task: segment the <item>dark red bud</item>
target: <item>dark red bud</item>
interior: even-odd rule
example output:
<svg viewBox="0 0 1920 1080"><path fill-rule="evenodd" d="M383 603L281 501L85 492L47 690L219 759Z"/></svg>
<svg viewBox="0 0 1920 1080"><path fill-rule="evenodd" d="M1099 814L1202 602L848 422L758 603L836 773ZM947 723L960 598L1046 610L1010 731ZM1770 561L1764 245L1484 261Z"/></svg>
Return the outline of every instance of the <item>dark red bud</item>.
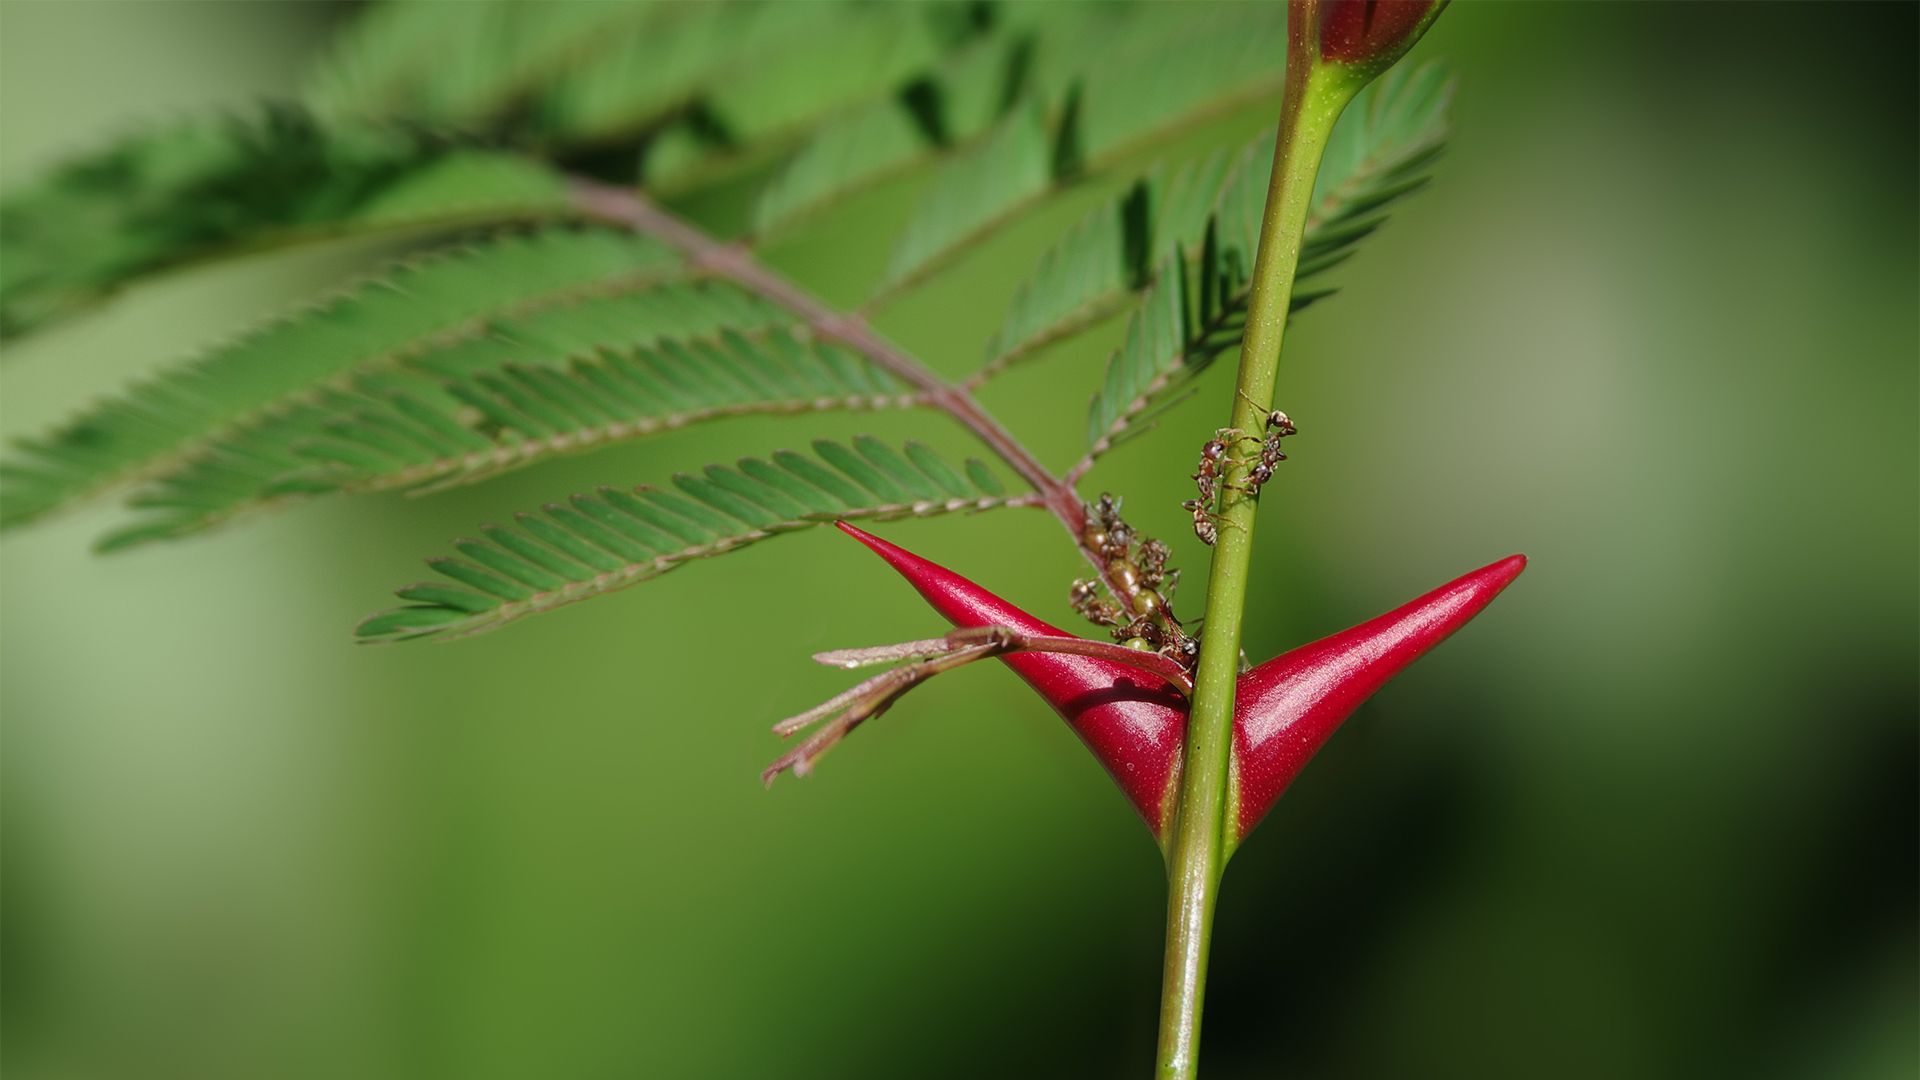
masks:
<svg viewBox="0 0 1920 1080"><path fill-rule="evenodd" d="M1161 835L1182 751L1186 720L1186 701L1177 691L1153 675L1109 661L1075 655L1029 652L999 657L1063 717L1102 764L1157 837ZM1001 625L1034 634L1066 636L1064 632L1027 613L963 577L842 521L839 528L880 556L912 584L941 615L958 627Z"/></svg>
<svg viewBox="0 0 1920 1080"><path fill-rule="evenodd" d="M1332 62L1353 63L1389 62L1406 51L1424 28L1435 8L1435 0L1323 0L1319 7L1321 59Z"/></svg>
<svg viewBox="0 0 1920 1080"><path fill-rule="evenodd" d="M1525 556L1514 555L1468 574L1378 618L1283 654L1241 675L1237 685L1234 748L1238 835L1243 838L1265 815L1313 755L1355 709L1414 660L1472 619L1526 568Z"/></svg>

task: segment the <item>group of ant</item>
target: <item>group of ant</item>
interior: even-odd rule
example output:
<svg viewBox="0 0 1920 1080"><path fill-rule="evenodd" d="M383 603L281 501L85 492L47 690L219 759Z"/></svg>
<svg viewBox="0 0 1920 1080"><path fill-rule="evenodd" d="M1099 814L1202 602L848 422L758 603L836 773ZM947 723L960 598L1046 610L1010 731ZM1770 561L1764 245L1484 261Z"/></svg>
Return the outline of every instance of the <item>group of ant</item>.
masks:
<svg viewBox="0 0 1920 1080"><path fill-rule="evenodd" d="M1068 595L1073 609L1094 624L1109 628L1116 642L1166 655L1191 668L1197 661L1200 641L1186 632L1171 606L1180 571L1167 569L1171 548L1158 539L1140 537L1121 515L1119 499L1105 493L1087 506L1083 544L1101 559L1104 581L1113 599L1103 597L1099 580L1075 580ZM1272 476L1278 463L1287 459L1280 442L1298 430L1286 413L1276 409L1267 413L1262 437L1249 436L1237 428L1220 429L1202 448L1198 471L1193 476L1200 495L1181 504L1194 515L1195 535L1209 547L1217 541L1218 505L1222 495L1230 490L1252 498ZM1249 443L1258 445L1243 481L1229 484L1224 475L1232 446Z"/></svg>
<svg viewBox="0 0 1920 1080"><path fill-rule="evenodd" d="M1218 511L1223 495L1230 491L1252 499L1272 476L1277 465L1288 458L1281 448L1282 439L1297 433L1297 428L1285 412L1275 409L1266 414L1263 436L1252 436L1237 428L1221 428L1202 448L1198 470L1192 477L1198 489L1198 498L1183 501L1182 508L1193 513L1193 526L1196 536L1209 547L1215 544L1222 519ZM1234 444L1256 443L1258 447L1244 480L1238 484L1229 484L1224 477L1224 467L1229 461L1229 451Z"/></svg>
<svg viewBox="0 0 1920 1080"><path fill-rule="evenodd" d="M1171 599L1180 573L1167 567L1172 550L1160 539L1140 538L1120 514L1120 500L1104 492L1096 501L1085 506L1088 520L1082 537L1088 549L1097 553L1103 563L1104 579L1115 600L1102 598L1098 581L1075 580L1068 596L1075 611L1095 624L1110 628L1115 641L1172 657L1191 668L1198 656L1198 641L1185 633L1172 609Z"/></svg>

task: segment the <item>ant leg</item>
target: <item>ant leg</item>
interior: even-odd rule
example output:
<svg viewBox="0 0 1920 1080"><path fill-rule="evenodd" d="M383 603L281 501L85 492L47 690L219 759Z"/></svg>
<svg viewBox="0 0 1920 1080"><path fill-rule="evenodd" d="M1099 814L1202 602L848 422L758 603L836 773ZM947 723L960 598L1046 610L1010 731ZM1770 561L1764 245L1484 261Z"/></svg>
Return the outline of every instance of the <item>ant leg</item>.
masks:
<svg viewBox="0 0 1920 1080"><path fill-rule="evenodd" d="M1269 415L1273 410L1271 405L1263 405L1254 399L1241 388L1236 387L1237 395L1264 417Z"/></svg>
<svg viewBox="0 0 1920 1080"><path fill-rule="evenodd" d="M1263 406L1237 387L1236 391L1241 398L1265 415L1265 426L1269 432L1279 428L1282 436L1297 434L1297 426L1285 412L1271 406Z"/></svg>

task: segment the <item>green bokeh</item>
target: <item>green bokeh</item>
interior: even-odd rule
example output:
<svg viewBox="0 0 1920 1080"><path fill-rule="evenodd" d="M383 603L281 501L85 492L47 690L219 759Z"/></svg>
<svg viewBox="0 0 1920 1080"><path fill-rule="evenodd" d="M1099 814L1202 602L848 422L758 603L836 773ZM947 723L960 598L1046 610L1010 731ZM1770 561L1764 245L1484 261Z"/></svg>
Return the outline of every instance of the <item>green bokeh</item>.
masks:
<svg viewBox="0 0 1920 1080"><path fill-rule="evenodd" d="M1263 516L1248 647L1258 658L1341 627L1515 549L1534 565L1486 616L1360 711L1235 861L1219 917L1206 1039L1208 1077L1909 1077L1914 1070L1917 489L1914 7L1458 3L1418 50L1461 69L1456 136L1437 182L1340 271L1343 292L1296 324L1279 396L1304 429ZM1163 911L1159 856L1096 766L1007 673L981 668L944 679L850 741L811 779L761 791L756 773L780 749L767 724L843 684L805 659L815 649L920 636L937 628L917 599L859 549L820 529L465 643L356 649L346 631L453 534L563 493L797 443L823 430L821 419L740 421L543 467L435 498L320 502L195 541L102 559L85 552L115 513L98 506L7 538L0 549L5 1068L11 1077L1141 1076L1152 1049ZM292 90L336 12L313 4L0 3L0 179L11 183L132 123ZM11 351L1 421L14 436L335 280L357 261L338 249L178 275ZM1095 183L1062 198L879 316L884 329L949 373L966 370L1032 259L1104 189ZM1057 619L1076 558L1044 516L1013 514L889 526L885 533ZM1223 375L1097 472L1149 532L1179 537L1185 472L1229 394ZM985 399L1050 462L1071 459L1113 327L990 386ZM773 261L841 301L876 274L918 180L907 178L772 254ZM966 445L943 421L879 415L825 426ZM1197 129L1182 148L1231 142L1261 127L1270 104Z"/></svg>

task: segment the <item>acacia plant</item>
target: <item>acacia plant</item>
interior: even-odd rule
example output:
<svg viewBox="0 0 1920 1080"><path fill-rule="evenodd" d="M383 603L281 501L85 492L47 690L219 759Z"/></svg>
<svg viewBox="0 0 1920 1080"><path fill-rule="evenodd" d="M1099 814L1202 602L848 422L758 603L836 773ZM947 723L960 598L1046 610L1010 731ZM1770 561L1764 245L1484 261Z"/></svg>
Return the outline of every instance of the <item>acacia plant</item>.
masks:
<svg viewBox="0 0 1920 1080"><path fill-rule="evenodd" d="M1239 643L1257 506L1275 489L1296 424L1272 402L1288 316L1330 294L1332 273L1428 175L1443 143L1451 79L1435 64L1394 68L1444 5L1366 0L1294 0L1293 4L396 3L371 7L341 34L303 99L129 137L7 197L1 210L0 331L14 337L69 317L150 275L187 264L339 236L389 234L420 249L370 277L130 386L54 431L18 441L5 462L0 515L8 529L108 492L128 490L129 521L99 542L104 551L182 537L294 500L392 490L424 495L531 464L740 415L916 409L944 415L977 438L980 455L955 465L922 443L827 437L647 485L571 494L465 539L356 632L364 642L457 638L580 601L794 530L834 521L905 577L955 629L923 640L820 654L826 664L887 669L775 728L807 737L766 771L807 773L825 750L929 677L980 658L1000 657L1062 715L1110 772L1167 857L1170 895L1159 1063L1163 1076L1194 1075L1212 912L1225 861L1335 727L1390 676L1475 614L1522 569L1516 555L1351 630L1250 666ZM1097 183L1114 193L1057 238L1015 294L974 371L941 373L874 330L869 315L912 290L935 289L950 258L1067 189ZM1090 636L1058 630L960 576L848 524L1020 507L1051 514L1091 569L1062 592ZM858 309L836 307L757 257L764 243L905 170L927 174L882 278ZM1106 452L1145 429L1171 400L1202 390L1224 407L1220 427L1194 433L1193 551L1212 555L1176 594L1175 545L1128 524L1117 477L1084 491ZM1106 331L1124 314L1124 328L1090 404L1083 453L1062 470L1042 462L975 400L978 386L1067 338ZM1237 152L1171 161L1129 178L1114 168L1214 112L1271 101L1278 125ZM750 223L727 232L674 209L718 185L755 185ZM1239 356L1234 384L1193 382L1219 357Z"/></svg>

